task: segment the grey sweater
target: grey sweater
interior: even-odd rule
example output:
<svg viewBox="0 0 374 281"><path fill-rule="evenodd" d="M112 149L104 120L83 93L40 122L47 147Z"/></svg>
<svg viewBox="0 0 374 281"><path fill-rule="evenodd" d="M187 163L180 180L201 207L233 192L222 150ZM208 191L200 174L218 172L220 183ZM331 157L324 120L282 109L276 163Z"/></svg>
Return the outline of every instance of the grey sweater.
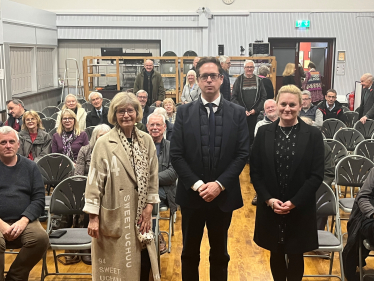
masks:
<svg viewBox="0 0 374 281"><path fill-rule="evenodd" d="M18 159L16 165L11 167L4 165L0 160L0 217L3 221L16 220L20 219L23 216L27 217L31 222L37 219L41 215L44 210L45 204L45 192L43 180L37 165L32 161L24 157L17 154Z"/></svg>

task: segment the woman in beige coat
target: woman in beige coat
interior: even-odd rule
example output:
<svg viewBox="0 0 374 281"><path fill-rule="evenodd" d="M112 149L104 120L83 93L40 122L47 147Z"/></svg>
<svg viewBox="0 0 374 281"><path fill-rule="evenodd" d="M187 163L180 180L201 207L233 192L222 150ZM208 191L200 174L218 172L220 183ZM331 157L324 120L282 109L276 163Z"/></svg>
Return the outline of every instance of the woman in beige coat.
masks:
<svg viewBox="0 0 374 281"><path fill-rule="evenodd" d="M111 102L108 115L108 121L115 126L111 131L98 139L91 156L91 163L86 187L84 211L90 215L88 234L93 237L92 244L92 260L93 280L140 280L141 258L141 250L147 248L151 261L154 280L160 280L158 269L154 237L151 227L152 204L160 202L158 194L158 163L156 150L152 138L147 134L137 129L134 124L142 120L142 108L136 97L131 93L122 92L117 94Z"/></svg>
<svg viewBox="0 0 374 281"><path fill-rule="evenodd" d="M60 116L62 111L67 108L71 110L76 114L78 123L79 123L79 127L81 131L84 131L86 127L86 118L87 114L85 110L78 101L76 96L72 94L68 94L65 98L65 101L61 111L58 112L58 115L56 121L56 128L58 128L60 122L61 116Z"/></svg>

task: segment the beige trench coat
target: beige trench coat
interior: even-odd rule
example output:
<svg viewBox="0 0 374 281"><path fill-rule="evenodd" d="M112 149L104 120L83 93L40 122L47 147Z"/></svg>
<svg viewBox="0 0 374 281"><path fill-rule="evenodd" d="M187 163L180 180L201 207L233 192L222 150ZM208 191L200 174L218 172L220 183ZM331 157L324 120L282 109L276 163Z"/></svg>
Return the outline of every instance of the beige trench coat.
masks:
<svg viewBox="0 0 374 281"><path fill-rule="evenodd" d="M103 280L111 280L120 281L140 279L140 260L141 244L136 236L135 225L136 210L138 203L138 195L136 189L137 183L134 171L115 128L113 128L110 132L99 138L93 150L86 188L84 209L86 213L99 215L99 239L92 238L92 280L96 281ZM152 138L147 134L136 129L138 134L143 141L148 150L149 166L149 185L147 203L159 203L158 188L158 163L156 150Z"/></svg>

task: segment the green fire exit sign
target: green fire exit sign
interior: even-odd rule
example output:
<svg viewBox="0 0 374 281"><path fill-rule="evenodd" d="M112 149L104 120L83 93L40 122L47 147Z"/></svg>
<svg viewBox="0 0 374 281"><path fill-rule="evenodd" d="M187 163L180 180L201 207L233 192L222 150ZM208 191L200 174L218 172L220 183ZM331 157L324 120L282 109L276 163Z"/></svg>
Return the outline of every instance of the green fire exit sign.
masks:
<svg viewBox="0 0 374 281"><path fill-rule="evenodd" d="M310 21L308 20L297 20L295 25L297 29L298 28L309 28L310 26Z"/></svg>

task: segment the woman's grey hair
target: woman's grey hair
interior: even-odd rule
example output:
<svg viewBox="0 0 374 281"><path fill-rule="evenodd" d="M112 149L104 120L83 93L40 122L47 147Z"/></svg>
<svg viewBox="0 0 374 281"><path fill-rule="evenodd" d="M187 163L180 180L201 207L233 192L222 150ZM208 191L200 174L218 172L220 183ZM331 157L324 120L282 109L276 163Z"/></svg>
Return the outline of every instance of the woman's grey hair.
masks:
<svg viewBox="0 0 374 281"><path fill-rule="evenodd" d="M301 94L304 95L308 95L309 98L311 98L311 94L310 91L306 90L303 90Z"/></svg>
<svg viewBox="0 0 374 281"><path fill-rule="evenodd" d="M89 143L90 148L93 149L96 143L97 139L99 133L104 132L106 133L110 131L112 129L106 124L99 124L101 125L97 125L93 131Z"/></svg>
<svg viewBox="0 0 374 281"><path fill-rule="evenodd" d="M162 107L157 107L154 111L154 113L160 114L160 115L164 116L164 117L167 121L168 116L167 115L167 111Z"/></svg>
<svg viewBox="0 0 374 281"><path fill-rule="evenodd" d="M147 125L149 122L150 117L156 116L161 117L162 117L164 124L166 123L165 119L166 120L164 115L157 113L154 112L148 116L147 119Z"/></svg>
<svg viewBox="0 0 374 281"><path fill-rule="evenodd" d="M14 132L16 136L18 141L19 141L19 139L18 132L11 127L9 126L2 126L4 127L0 127L0 134L5 135L10 134L8 133Z"/></svg>
<svg viewBox="0 0 374 281"><path fill-rule="evenodd" d="M193 75L195 79L195 85L197 83L196 72L195 71L191 69L191 70L188 71L186 77L186 78L190 75ZM189 85L188 79L186 79L186 86L187 85Z"/></svg>
<svg viewBox="0 0 374 281"><path fill-rule="evenodd" d="M258 70L258 74L265 77L270 73L270 69L265 65L261 65Z"/></svg>
<svg viewBox="0 0 374 281"><path fill-rule="evenodd" d="M219 56L219 61L220 63L224 63L228 60L226 59L229 59L229 56L224 55L220 55L222 56Z"/></svg>
<svg viewBox="0 0 374 281"><path fill-rule="evenodd" d="M138 94L143 93L143 91L146 95L148 99L148 93L146 91L141 89L142 90L137 91L136 95L138 98Z"/></svg>
<svg viewBox="0 0 374 281"><path fill-rule="evenodd" d="M133 106L136 112L136 122L140 122L142 120L143 116L143 112L142 108L138 99L133 93L125 92L120 92L115 95L110 104L108 115L108 122L113 125L117 124L116 112L118 107L129 106Z"/></svg>
<svg viewBox="0 0 374 281"><path fill-rule="evenodd" d="M100 99L101 98L102 100L103 97L101 93L99 92L92 92L90 93L88 98L91 103L91 100L94 95L98 95Z"/></svg>

